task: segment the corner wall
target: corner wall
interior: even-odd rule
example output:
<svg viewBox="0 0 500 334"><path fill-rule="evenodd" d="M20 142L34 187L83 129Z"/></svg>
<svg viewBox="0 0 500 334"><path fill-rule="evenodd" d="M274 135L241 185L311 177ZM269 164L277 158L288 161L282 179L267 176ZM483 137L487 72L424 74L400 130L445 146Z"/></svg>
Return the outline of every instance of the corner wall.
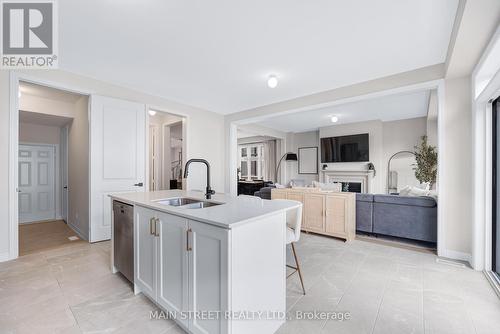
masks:
<svg viewBox="0 0 500 334"><path fill-rule="evenodd" d="M445 101L444 114L439 116L443 123L440 127L443 131L442 136L446 147L440 159L445 161L445 173L439 176L439 187L445 190L446 196L438 200L444 212L446 238L444 248L449 253L442 255L469 261L471 253L471 238L473 226L472 219L473 197L472 151L471 96L471 85L470 76L445 80Z"/></svg>
<svg viewBox="0 0 500 334"><path fill-rule="evenodd" d="M68 201L69 205L68 210L68 224L85 240L89 240L89 185L90 181L89 168L89 139L88 96L83 96L73 105L73 121L68 127Z"/></svg>

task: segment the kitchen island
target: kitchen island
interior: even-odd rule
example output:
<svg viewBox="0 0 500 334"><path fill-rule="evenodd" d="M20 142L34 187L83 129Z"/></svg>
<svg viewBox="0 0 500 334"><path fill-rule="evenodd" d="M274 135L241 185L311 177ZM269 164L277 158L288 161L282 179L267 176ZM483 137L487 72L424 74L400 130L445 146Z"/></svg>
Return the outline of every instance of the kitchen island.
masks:
<svg viewBox="0 0 500 334"><path fill-rule="evenodd" d="M231 333L235 334L254 333L273 333L285 322L286 300L286 252L285 248L286 212L302 205L293 201L272 201L216 194L206 201L202 192L170 191L142 192L109 195L113 200L133 205L134 215L134 289L137 294L141 292L161 307L168 317L173 319L189 333Z"/></svg>

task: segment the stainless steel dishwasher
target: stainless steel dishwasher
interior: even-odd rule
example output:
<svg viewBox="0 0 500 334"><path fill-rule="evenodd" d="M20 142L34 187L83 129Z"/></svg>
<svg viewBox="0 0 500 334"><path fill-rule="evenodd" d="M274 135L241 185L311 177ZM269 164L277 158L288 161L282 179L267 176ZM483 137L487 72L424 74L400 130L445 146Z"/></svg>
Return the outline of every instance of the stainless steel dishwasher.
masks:
<svg viewBox="0 0 500 334"><path fill-rule="evenodd" d="M117 201L113 201L114 227L113 231L114 249L113 248L114 255L114 267L125 276L130 282L134 283L134 257L133 250L134 244L133 235L134 235L133 231L134 209L132 205L127 204Z"/></svg>

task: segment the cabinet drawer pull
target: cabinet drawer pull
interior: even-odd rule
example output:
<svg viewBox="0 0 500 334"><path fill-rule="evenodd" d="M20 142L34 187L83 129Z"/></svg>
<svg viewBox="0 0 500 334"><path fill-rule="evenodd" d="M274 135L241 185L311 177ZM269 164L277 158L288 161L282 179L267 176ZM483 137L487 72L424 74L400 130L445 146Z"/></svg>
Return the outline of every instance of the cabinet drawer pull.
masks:
<svg viewBox="0 0 500 334"><path fill-rule="evenodd" d="M160 235L159 232L159 228L158 226L160 222L159 218L155 218L155 236L159 236Z"/></svg>
<svg viewBox="0 0 500 334"><path fill-rule="evenodd" d="M149 222L150 224L150 234L152 235L156 234L153 232L153 223L155 218L150 218Z"/></svg>
<svg viewBox="0 0 500 334"><path fill-rule="evenodd" d="M192 229L188 229L186 233L186 250L188 251L192 251L192 248L190 244L190 235L192 231Z"/></svg>

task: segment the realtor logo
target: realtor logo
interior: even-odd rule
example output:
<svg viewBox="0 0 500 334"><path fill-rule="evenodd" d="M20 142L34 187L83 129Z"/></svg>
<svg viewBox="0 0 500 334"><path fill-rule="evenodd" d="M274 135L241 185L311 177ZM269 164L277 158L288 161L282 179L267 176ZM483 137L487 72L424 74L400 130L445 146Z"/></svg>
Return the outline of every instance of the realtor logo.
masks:
<svg viewBox="0 0 500 334"><path fill-rule="evenodd" d="M2 44L2 56L1 67L10 69L15 68L31 69L40 68L57 68L57 57L56 53L57 49L57 30L56 5L54 0L24 2L12 0L1 0L2 34L1 32Z"/></svg>

